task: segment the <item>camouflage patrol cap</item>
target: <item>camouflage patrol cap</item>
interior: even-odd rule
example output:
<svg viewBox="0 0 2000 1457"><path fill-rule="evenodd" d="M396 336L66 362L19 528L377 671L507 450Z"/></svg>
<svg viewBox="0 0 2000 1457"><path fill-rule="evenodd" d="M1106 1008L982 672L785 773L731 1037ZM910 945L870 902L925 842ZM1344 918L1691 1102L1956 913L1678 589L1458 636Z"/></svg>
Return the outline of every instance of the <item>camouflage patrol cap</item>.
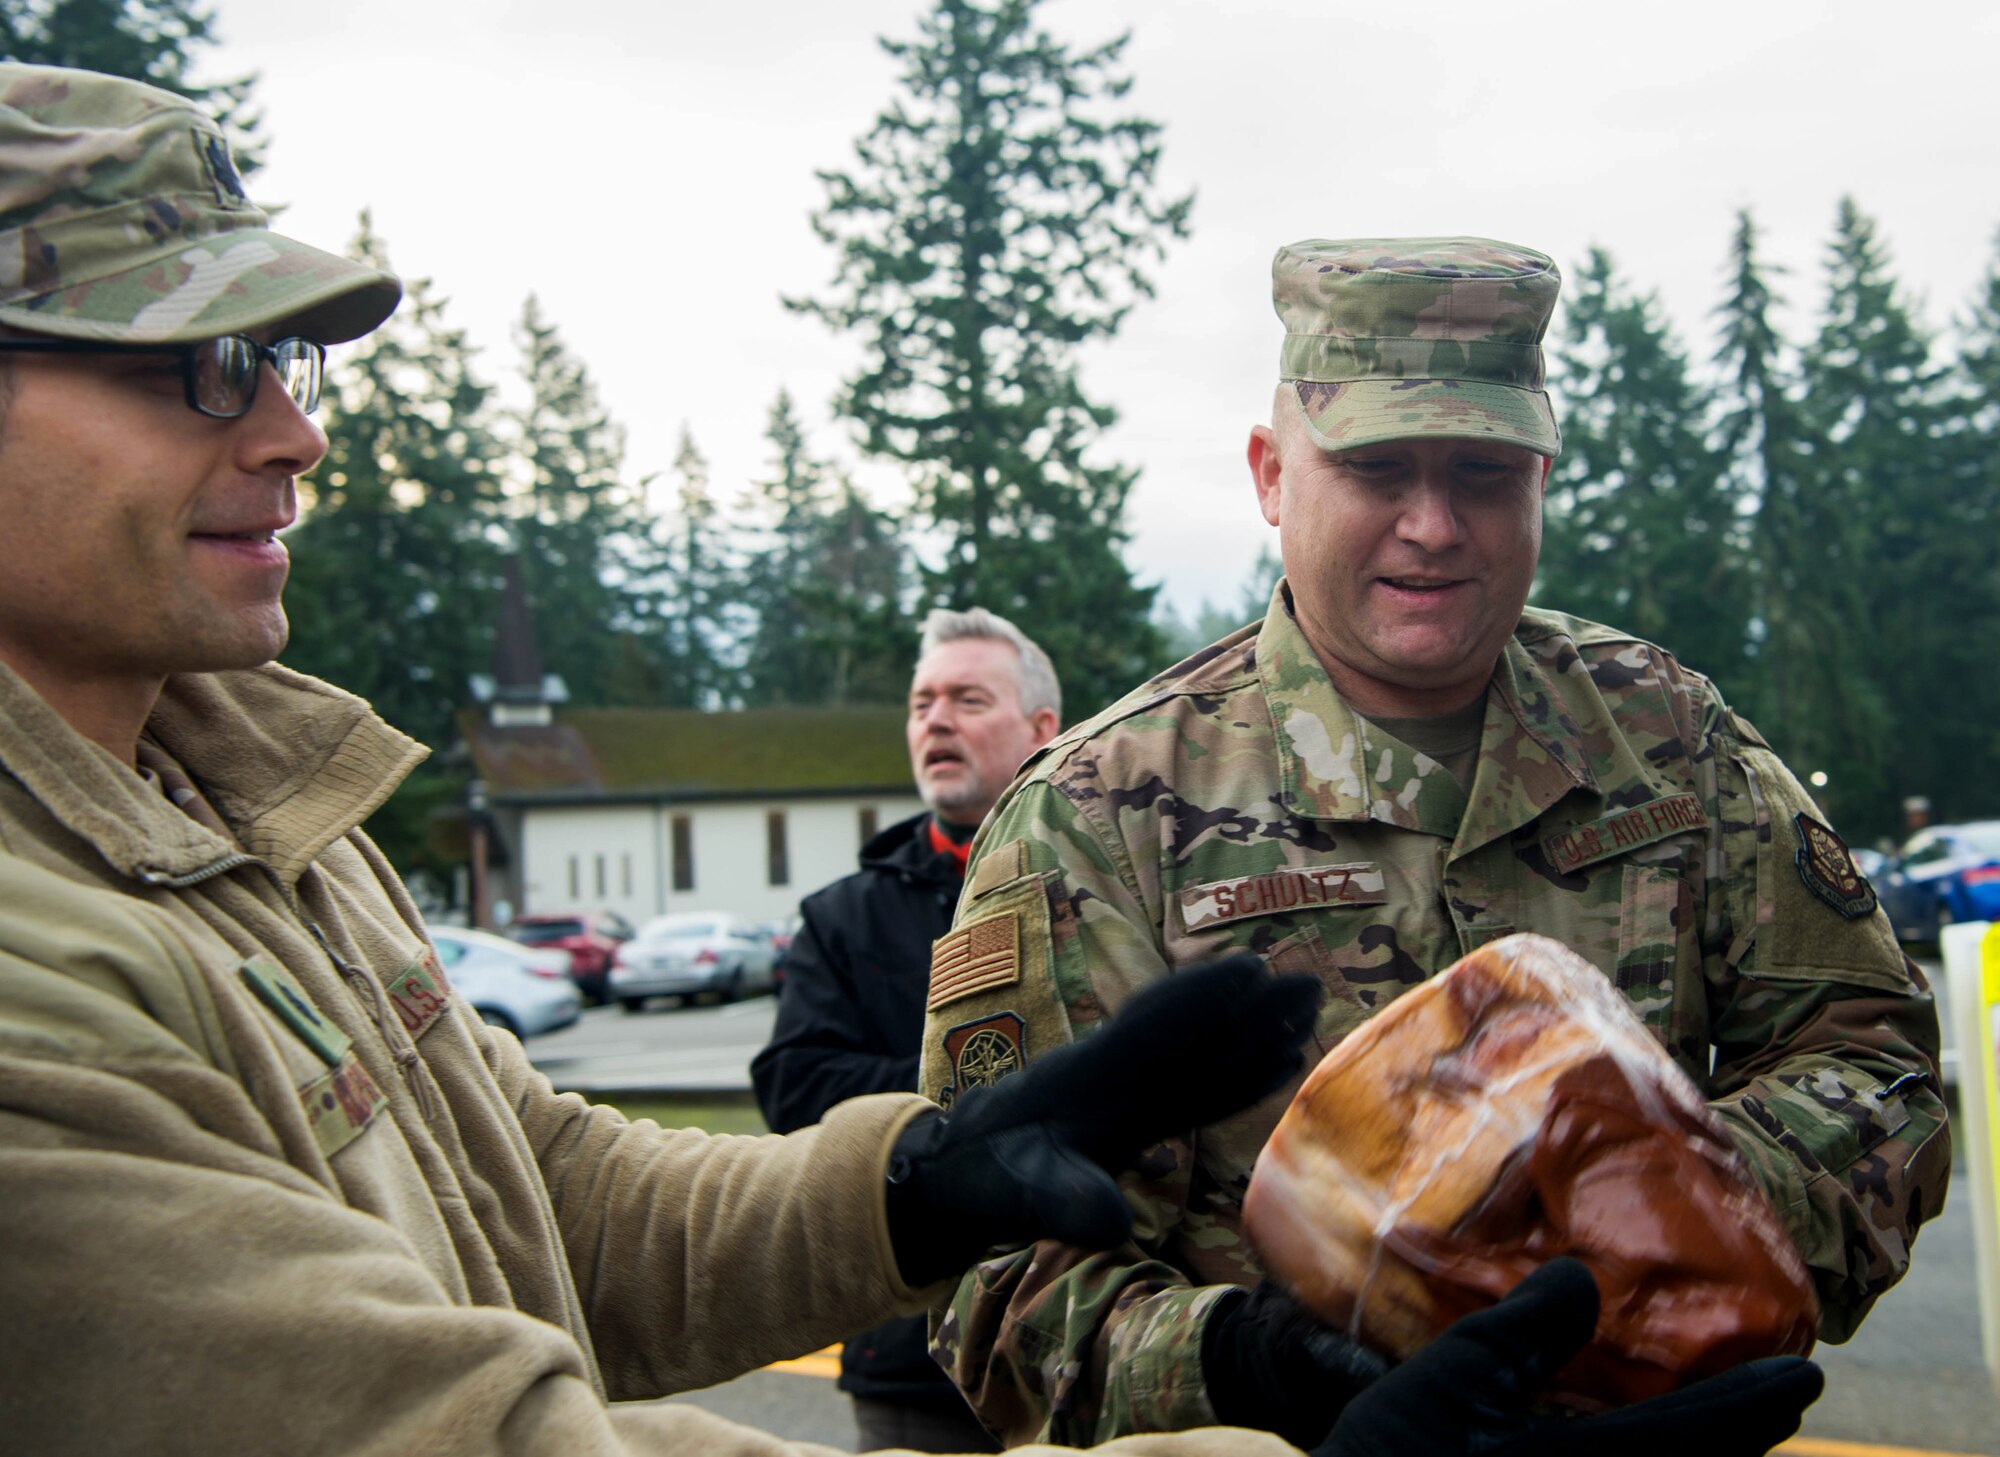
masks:
<svg viewBox="0 0 2000 1457"><path fill-rule="evenodd" d="M1541 344L1560 288L1560 273L1550 258L1531 250L1477 237L1300 241L1279 249L1273 264L1274 305L1286 330L1279 377L1294 383L1310 434L1325 449L1342 450L1404 438L1504 439L1553 458L1561 442L1546 392Z"/></svg>
<svg viewBox="0 0 2000 1457"><path fill-rule="evenodd" d="M321 342L347 341L373 330L395 309L402 289L393 276L269 232L267 215L248 200L217 125L185 98L138 82L81 70L0 63L0 325L42 334L119 342L182 342L278 324Z"/></svg>

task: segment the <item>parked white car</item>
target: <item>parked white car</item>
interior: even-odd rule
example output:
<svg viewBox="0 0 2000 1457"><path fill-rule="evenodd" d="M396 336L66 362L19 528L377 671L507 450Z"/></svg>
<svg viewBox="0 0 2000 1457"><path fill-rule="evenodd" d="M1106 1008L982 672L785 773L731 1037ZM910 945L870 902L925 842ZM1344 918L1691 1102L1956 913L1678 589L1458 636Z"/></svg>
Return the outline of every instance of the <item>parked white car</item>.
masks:
<svg viewBox="0 0 2000 1457"><path fill-rule="evenodd" d="M637 1012L654 996L676 995L684 1004L709 991L725 1002L774 989L777 952L770 937L725 913L680 913L655 918L641 926L636 936L617 949L609 977L609 992L627 1012Z"/></svg>
<svg viewBox="0 0 2000 1457"><path fill-rule="evenodd" d="M503 937L478 930L434 925L428 927L447 978L483 1020L524 1039L574 1024L581 1014L582 996L571 975L571 957L567 951L530 949Z"/></svg>

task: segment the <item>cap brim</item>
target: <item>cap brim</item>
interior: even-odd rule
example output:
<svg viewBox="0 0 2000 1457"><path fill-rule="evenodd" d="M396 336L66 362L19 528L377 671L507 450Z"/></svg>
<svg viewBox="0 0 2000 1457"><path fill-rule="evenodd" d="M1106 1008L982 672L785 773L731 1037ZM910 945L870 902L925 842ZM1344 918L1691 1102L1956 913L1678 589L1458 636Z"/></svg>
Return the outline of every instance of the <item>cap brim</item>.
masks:
<svg viewBox="0 0 2000 1457"><path fill-rule="evenodd" d="M1546 393L1492 383L1447 379L1405 379L1334 382L1294 381L1309 434L1322 449L1338 452L1400 439L1427 438L1506 441L1553 459L1560 451L1560 437Z"/></svg>
<svg viewBox="0 0 2000 1457"><path fill-rule="evenodd" d="M0 322L17 329L56 336L136 343L177 343L274 327L324 343L342 343L367 334L389 317L401 299L401 284L393 275L262 229L244 229L216 235L136 267L0 306Z"/></svg>

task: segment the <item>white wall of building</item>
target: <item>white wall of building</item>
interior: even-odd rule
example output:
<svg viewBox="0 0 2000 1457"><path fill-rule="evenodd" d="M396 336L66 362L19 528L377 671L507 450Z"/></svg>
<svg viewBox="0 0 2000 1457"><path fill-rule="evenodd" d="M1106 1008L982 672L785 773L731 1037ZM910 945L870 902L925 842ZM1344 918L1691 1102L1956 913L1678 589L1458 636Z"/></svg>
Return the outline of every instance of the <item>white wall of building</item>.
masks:
<svg viewBox="0 0 2000 1457"><path fill-rule="evenodd" d="M878 829L919 812L922 802L913 796L847 797L686 804L531 807L523 811L520 848L521 914L609 908L635 923L671 911L726 911L754 921L779 920L792 915L802 897L855 868L864 810L872 810ZM784 814L789 866L788 884L770 884L767 817L774 811ZM687 816L694 874L692 890L673 888L673 817Z"/></svg>

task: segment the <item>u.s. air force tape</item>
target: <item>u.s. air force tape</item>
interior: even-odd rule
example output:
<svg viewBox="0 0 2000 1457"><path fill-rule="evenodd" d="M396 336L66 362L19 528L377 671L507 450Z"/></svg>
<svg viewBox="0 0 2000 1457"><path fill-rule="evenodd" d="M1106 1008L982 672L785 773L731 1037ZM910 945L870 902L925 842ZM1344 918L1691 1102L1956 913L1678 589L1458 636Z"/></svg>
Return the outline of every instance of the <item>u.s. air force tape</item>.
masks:
<svg viewBox="0 0 2000 1457"><path fill-rule="evenodd" d="M1558 873L1564 874L1674 834L1707 829L1709 823L1698 797L1690 792L1656 799L1644 804L1618 810L1596 820L1550 834L1541 841L1544 854Z"/></svg>

